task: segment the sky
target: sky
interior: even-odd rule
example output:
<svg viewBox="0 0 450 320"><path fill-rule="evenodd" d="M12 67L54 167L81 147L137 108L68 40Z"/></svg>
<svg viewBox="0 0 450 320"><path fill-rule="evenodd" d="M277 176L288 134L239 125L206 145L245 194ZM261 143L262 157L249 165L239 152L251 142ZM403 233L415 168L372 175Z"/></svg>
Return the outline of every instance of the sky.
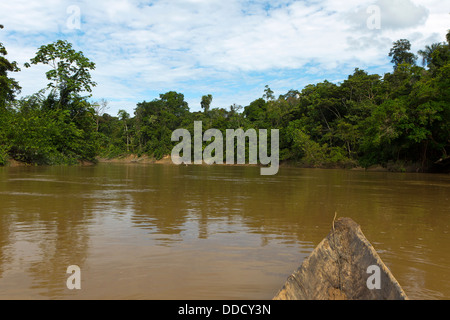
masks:
<svg viewBox="0 0 450 320"><path fill-rule="evenodd" d="M191 111L200 111L201 96L213 94L212 108L227 108L233 104L245 106L263 96L267 84L277 96L292 89L301 91L305 86L327 80L334 83L342 82L357 68L382 75L393 70L388 55L394 41L409 39L414 53L428 45L443 41L450 26L450 0L327 0L323 1L261 0L172 0L168 1L114 0L0 0L0 21L5 27L0 33L0 40L8 51L7 59L18 62L21 66L35 56L39 47L61 39L69 41L79 51L96 64L96 69L90 73L97 84L92 93L92 101L108 100L108 114L115 115L121 108L133 115L137 103L157 99L159 95L171 91L183 93ZM30 95L46 87L48 81L45 77L48 66L35 65L14 75L22 87L21 97Z"/></svg>

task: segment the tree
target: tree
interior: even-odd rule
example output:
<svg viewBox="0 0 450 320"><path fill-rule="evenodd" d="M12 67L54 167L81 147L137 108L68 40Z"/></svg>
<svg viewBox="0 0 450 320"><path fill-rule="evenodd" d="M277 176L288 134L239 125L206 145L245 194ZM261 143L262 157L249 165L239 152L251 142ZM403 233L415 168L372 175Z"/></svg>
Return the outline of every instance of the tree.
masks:
<svg viewBox="0 0 450 320"><path fill-rule="evenodd" d="M108 108L109 108L108 105L109 102L105 99L101 99L100 101L93 104L92 106L94 110L96 118L96 130L98 133L99 129L99 123L100 119Z"/></svg>
<svg viewBox="0 0 450 320"><path fill-rule="evenodd" d="M21 88L16 80L7 76L9 72L19 72L20 70L17 65L16 61L10 62L6 57L8 53L6 49L0 41L0 112L6 108L7 102L10 102L14 100L16 94L20 93ZM0 25L0 29L3 29L3 25Z"/></svg>
<svg viewBox="0 0 450 320"><path fill-rule="evenodd" d="M243 106L235 104L234 104L229 107L230 110L228 114L228 121L230 125L229 129L235 128L236 129L241 127L243 122L243 114L240 112L243 110Z"/></svg>
<svg viewBox="0 0 450 320"><path fill-rule="evenodd" d="M285 95L281 95L280 94L279 99L287 101L294 101L294 103L297 102L298 99L300 99L301 95L299 91L297 90L291 89Z"/></svg>
<svg viewBox="0 0 450 320"><path fill-rule="evenodd" d="M174 91L171 91L160 95L160 99L162 104L162 109L167 112L177 117L182 117L186 115L189 111L188 103L184 100L184 95L180 93L178 93Z"/></svg>
<svg viewBox="0 0 450 320"><path fill-rule="evenodd" d="M127 152L129 152L130 138L129 134L128 125L127 123L130 117L129 113L122 109L118 111L118 114L119 120L123 122L124 124L125 132L126 136L126 140Z"/></svg>
<svg viewBox="0 0 450 320"><path fill-rule="evenodd" d="M138 103L135 111L136 133L139 146L139 153L146 153L160 159L171 152L173 145L171 138L172 132L177 129L184 126L189 119L190 114L188 104L184 99L184 95L173 91L160 95L160 99L156 99L150 102L146 102Z"/></svg>
<svg viewBox="0 0 450 320"><path fill-rule="evenodd" d="M203 96L201 102L201 107L204 111L206 114L210 109L210 108L213 98L211 94L210 94Z"/></svg>
<svg viewBox="0 0 450 320"><path fill-rule="evenodd" d="M431 45L432 46L427 45L424 50L419 50L418 53L422 58L422 65L424 66L428 65L432 62L432 58L433 54L438 48L442 46L442 44L440 43L435 43Z"/></svg>
<svg viewBox="0 0 450 320"><path fill-rule="evenodd" d="M263 98L264 99L267 101L275 100L274 92L272 91L268 85L266 85L265 88Z"/></svg>
<svg viewBox="0 0 450 320"><path fill-rule="evenodd" d="M5 165L9 157L10 149L12 145L11 140L9 136L12 131L10 123L11 123L13 115L13 111L8 108L9 104L14 101L16 94L20 93L21 88L16 80L9 77L8 73L13 72L19 72L20 70L17 66L17 62L10 62L6 57L8 53L2 42L0 42L0 165ZM5 28L1 24L0 29Z"/></svg>
<svg viewBox="0 0 450 320"><path fill-rule="evenodd" d="M249 121L254 122L258 121L259 120L264 120L265 116L265 112L267 111L267 102L263 99L261 98L251 102L249 106L245 107L244 111L244 115Z"/></svg>
<svg viewBox="0 0 450 320"><path fill-rule="evenodd" d="M396 68L401 64L407 64L414 65L417 59L417 56L410 52L411 48L411 45L409 41L410 40L402 39L395 42L393 48L391 48L389 55L389 57L393 57L391 61L394 65L394 69L398 69Z"/></svg>
<svg viewBox="0 0 450 320"><path fill-rule="evenodd" d="M447 65L450 60L450 45L441 45L438 47L432 52L431 57L430 68L434 76L436 76L439 69Z"/></svg>
<svg viewBox="0 0 450 320"><path fill-rule="evenodd" d="M39 95L38 103L31 105L28 101L35 101L35 98L26 98L21 104L17 118L28 129L23 138L18 133L15 137L17 148L13 149L13 156L17 159L32 163L54 164L59 163L73 163L86 160L94 161L98 151L98 134L96 130L95 110L85 97L80 94L84 92L91 92L96 83L91 79L90 71L95 69L95 64L85 57L82 52L78 52L73 49L71 44L66 41L59 40L53 43L40 47L35 57L29 61L34 65L41 64L48 65L52 68L45 74L50 82L45 90L50 89L48 96L44 98L45 89ZM26 68L31 67L30 63L25 63ZM42 141L35 145L35 141Z"/></svg>
<svg viewBox="0 0 450 320"><path fill-rule="evenodd" d="M51 81L48 85L48 88L59 91L59 103L60 107L67 104L73 96L85 91L92 92L92 87L96 87L96 83L91 79L90 70L95 70L95 63L91 62L82 52L76 52L68 41L59 40L51 44L45 45L40 47L35 57L31 59L31 64L36 65L40 63L51 66L51 70L46 73L47 79ZM24 65L30 67L29 62Z"/></svg>

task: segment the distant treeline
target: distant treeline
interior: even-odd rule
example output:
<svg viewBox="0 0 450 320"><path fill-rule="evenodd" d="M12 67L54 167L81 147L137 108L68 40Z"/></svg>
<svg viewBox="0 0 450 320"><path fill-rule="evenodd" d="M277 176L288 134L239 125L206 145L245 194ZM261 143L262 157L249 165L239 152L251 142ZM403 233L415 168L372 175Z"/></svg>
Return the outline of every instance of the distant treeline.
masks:
<svg viewBox="0 0 450 320"><path fill-rule="evenodd" d="M159 99L138 103L133 116L121 109L116 117L106 113L108 101L103 100L96 103L89 102L91 89L96 85L88 72L96 66L80 52L75 51L67 41L59 41L42 47L26 67L36 64L47 64L50 68L46 75L49 81L48 87L29 97L16 99L21 87L12 75L20 70L17 63L7 60L5 47L0 42L0 165L6 165L10 159L32 164L75 164L81 161L96 161L97 157L114 158L130 154L147 155L159 159L170 154L176 142L171 141L172 132L182 127L194 133L194 121L203 121L203 131L213 128L221 130L225 134L226 129L280 129L280 160L308 167L345 167L381 165L400 171L412 166L419 171L444 171L450 160L450 30L446 42L433 44L414 54L409 41L404 39L395 42L389 54L392 59L393 71L382 76L357 69L343 83L335 84L327 81L309 85L300 91L292 90L276 98L268 85L265 89L264 95L246 106L233 105L227 108L211 108L213 97L205 94L200 102L203 111L191 112L183 94L171 91L160 95Z"/></svg>

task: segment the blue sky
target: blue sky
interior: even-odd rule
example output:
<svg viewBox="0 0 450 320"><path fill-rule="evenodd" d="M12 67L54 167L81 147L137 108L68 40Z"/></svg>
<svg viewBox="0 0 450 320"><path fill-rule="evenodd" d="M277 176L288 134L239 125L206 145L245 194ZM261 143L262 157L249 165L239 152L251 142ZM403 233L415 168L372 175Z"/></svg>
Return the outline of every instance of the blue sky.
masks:
<svg viewBox="0 0 450 320"><path fill-rule="evenodd" d="M431 43L444 41L446 32L450 27L450 0L353 0L339 1L191 0L151 1L127 0L47 0L31 1L23 0L0 1L0 23L6 27L0 33L0 41L4 43L11 59L22 65L34 56L39 46L61 39L67 40L96 64L96 70L91 73L98 85L93 92L93 100L105 99L109 101L109 113L115 116L120 108L132 114L137 103L158 98L160 93L174 90L184 94L192 111L200 110L201 95L212 94L214 98L212 107L228 107L234 103L245 106L263 95L265 85L269 85L276 95L284 94L291 89L301 90L305 85L326 80L337 83L345 79L356 67L381 75L393 69L387 55L394 41L405 38L411 41L414 53ZM22 95L29 95L46 86L45 73L48 69L44 66L34 66L14 75L23 87Z"/></svg>

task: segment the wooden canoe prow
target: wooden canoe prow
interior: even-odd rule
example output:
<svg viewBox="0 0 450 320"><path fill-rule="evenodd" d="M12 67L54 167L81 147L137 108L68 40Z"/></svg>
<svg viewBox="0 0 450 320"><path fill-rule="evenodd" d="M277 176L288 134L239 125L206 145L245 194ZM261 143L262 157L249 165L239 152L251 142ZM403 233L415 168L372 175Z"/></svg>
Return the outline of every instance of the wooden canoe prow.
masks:
<svg viewBox="0 0 450 320"><path fill-rule="evenodd" d="M324 239L303 263L300 268L291 275L283 287L273 300L409 300L399 284L373 247L365 237L359 225L349 218L342 218L333 223L333 228L329 235ZM372 266L379 266L381 289L369 289L367 283L372 274L367 271Z"/></svg>

